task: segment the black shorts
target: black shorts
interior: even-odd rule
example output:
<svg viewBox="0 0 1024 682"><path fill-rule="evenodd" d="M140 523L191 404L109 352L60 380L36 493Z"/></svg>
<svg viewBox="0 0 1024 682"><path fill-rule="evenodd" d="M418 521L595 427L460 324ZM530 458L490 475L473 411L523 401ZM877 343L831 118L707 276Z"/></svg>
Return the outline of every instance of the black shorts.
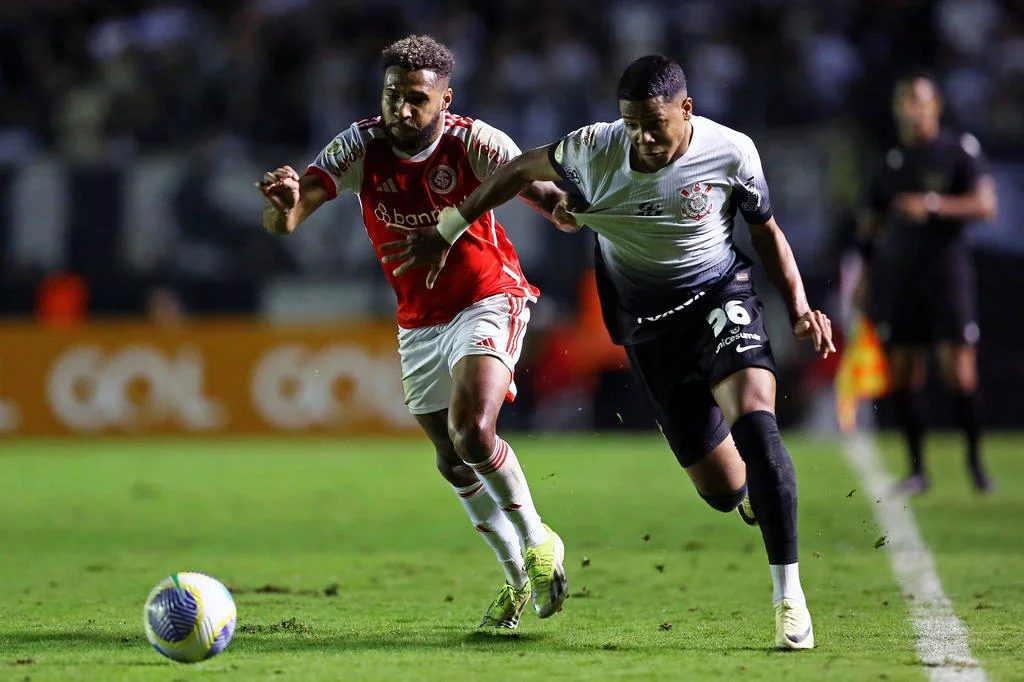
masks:
<svg viewBox="0 0 1024 682"><path fill-rule="evenodd" d="M872 316L876 324L880 341L885 345L922 346L943 342L973 344L977 342L979 335L976 315L974 274L968 252L949 249L946 253L938 253L915 263L887 264L872 281Z"/></svg>
<svg viewBox="0 0 1024 682"><path fill-rule="evenodd" d="M632 367L645 391L652 410L664 435L681 465L686 467L696 462L724 440L729 432L729 426L711 394L712 387L734 373L745 368L758 367L775 372L775 364L764 325L763 308L754 291L748 269L736 271L720 284L715 285L688 310L682 312L655 338L625 347Z"/></svg>

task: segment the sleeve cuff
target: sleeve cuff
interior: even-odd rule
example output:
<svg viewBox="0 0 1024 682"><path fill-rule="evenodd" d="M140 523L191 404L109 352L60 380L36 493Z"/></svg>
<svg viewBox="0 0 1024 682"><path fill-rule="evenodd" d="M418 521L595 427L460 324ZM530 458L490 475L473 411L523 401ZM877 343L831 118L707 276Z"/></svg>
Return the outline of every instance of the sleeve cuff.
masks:
<svg viewBox="0 0 1024 682"><path fill-rule="evenodd" d="M337 196L337 188L333 178L327 171L319 167L311 165L306 170L305 175L313 175L318 177L321 181L328 195L328 199L333 201Z"/></svg>
<svg viewBox="0 0 1024 682"><path fill-rule="evenodd" d="M549 160L551 165L563 180L570 181L561 163L556 160L556 151L559 145L565 144L566 140L564 138L553 144L549 145L547 151Z"/></svg>

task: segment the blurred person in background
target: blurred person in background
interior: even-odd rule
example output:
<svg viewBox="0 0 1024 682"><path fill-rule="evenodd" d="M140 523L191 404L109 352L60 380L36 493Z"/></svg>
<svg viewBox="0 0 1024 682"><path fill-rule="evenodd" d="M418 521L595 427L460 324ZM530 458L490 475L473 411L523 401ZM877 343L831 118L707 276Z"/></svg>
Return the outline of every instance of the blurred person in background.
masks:
<svg viewBox="0 0 1024 682"><path fill-rule="evenodd" d="M430 37L413 35L389 45L383 52L382 115L355 122L328 144L301 177L288 165L267 173L259 187L268 204L263 215L263 227L276 234L289 234L325 202L345 190L357 194L365 228L398 299L399 348L407 406L436 448L438 469L460 499L473 524L496 553L507 579L479 626L515 629L532 590L536 612L543 619L559 611L567 594L562 540L539 518L525 476L513 449L494 432L502 403L516 394L512 377L537 291L523 275L515 249L491 211L480 217L456 246L439 254L441 264L431 268L426 286L421 278L398 277L417 262L406 262L392 272L386 263L406 255L408 236L419 226L436 222L439 209L457 204L495 170L521 152L508 136L483 122L450 113L453 94L449 84L455 61L450 50ZM547 217L563 194L552 182L526 186L521 197ZM427 294L436 279L439 288Z"/></svg>
<svg viewBox="0 0 1024 682"><path fill-rule="evenodd" d="M923 460L926 422L922 403L929 353L934 352L943 382L952 394L956 417L966 441L968 471L975 489L986 494L994 486L982 462L976 343L979 337L975 298L975 279L965 227L969 221L994 219L997 209L996 187L978 141L971 133L954 131L940 125L943 103L935 81L927 75L915 74L898 81L893 94L893 110L898 126L899 144L888 150L871 182L865 211L858 227L858 239L870 267L866 276L868 306L886 350L893 398L907 446L911 472L898 486L906 494L922 493L930 487Z"/></svg>
<svg viewBox="0 0 1024 682"><path fill-rule="evenodd" d="M595 123L567 135L562 141L527 152L493 174L458 207L442 210L437 228L426 228L419 233L417 253L429 254L433 242L450 242L474 222L536 181L564 179L578 190L560 203L554 214L562 229L588 224L597 235L596 278L605 324L614 342L623 346L668 444L704 500L714 509L727 513L737 508L746 522L760 525L772 575L778 649L812 649L815 639L798 570L796 474L775 417L776 375L761 303L751 282L751 263L733 242L734 217L737 209L749 225L752 241L769 275L784 298L796 338L808 339L823 358L834 352L829 317L809 305L791 247L775 220L758 152L750 137L694 113L682 67L662 55L649 55L633 61L622 74L617 90L621 118L613 123Z"/></svg>
<svg viewBox="0 0 1024 682"><path fill-rule="evenodd" d="M35 306L36 319L42 324L49 326L71 328L81 324L87 319L89 295L88 285L84 278L74 273L56 272L48 275L37 288Z"/></svg>
<svg viewBox="0 0 1024 682"><path fill-rule="evenodd" d="M186 320L186 312L184 304L178 294L172 287L164 285L156 285L146 294L146 316L150 323L157 327L168 329L181 326Z"/></svg>

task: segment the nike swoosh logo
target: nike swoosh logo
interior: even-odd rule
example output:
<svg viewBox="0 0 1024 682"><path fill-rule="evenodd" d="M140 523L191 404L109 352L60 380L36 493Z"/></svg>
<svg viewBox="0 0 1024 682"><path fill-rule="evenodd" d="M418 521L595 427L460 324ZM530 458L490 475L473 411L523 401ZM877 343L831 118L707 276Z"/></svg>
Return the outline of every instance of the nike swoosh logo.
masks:
<svg viewBox="0 0 1024 682"><path fill-rule="evenodd" d="M761 347L764 344L756 344L747 346L741 345L736 345L736 353L743 353L749 350Z"/></svg>
<svg viewBox="0 0 1024 682"><path fill-rule="evenodd" d="M786 634L787 639L792 642L798 644L802 642L807 639L811 632L811 627L809 626L807 630L803 634L796 636Z"/></svg>

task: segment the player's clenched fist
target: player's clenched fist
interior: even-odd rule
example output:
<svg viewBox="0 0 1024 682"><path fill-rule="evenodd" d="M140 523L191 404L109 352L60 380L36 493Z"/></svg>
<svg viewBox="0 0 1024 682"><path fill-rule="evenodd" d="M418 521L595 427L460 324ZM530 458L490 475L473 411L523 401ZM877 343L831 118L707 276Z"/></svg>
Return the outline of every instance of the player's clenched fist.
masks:
<svg viewBox="0 0 1024 682"><path fill-rule="evenodd" d="M263 227L269 232L275 234L288 234L290 230L288 218L289 211L296 206L300 198L299 176L291 166L283 166L272 172L265 172L261 181L254 183L266 200L267 205L263 213Z"/></svg>
<svg viewBox="0 0 1024 682"><path fill-rule="evenodd" d="M575 218L570 212L576 210L574 198L572 194L565 194L552 211L552 218L557 228L561 231L568 233L574 233L579 231L581 227L577 222Z"/></svg>
<svg viewBox="0 0 1024 682"><path fill-rule="evenodd" d="M256 185L272 207L283 213L293 208L299 199L299 175L291 166L284 166L273 171L264 173L263 179Z"/></svg>
<svg viewBox="0 0 1024 682"><path fill-rule="evenodd" d="M820 354L822 358L827 358L829 354L836 351L832 338L832 331L831 322L827 316L819 310L812 310L801 315L794 326L794 333L797 338L804 339L810 339L816 352Z"/></svg>

